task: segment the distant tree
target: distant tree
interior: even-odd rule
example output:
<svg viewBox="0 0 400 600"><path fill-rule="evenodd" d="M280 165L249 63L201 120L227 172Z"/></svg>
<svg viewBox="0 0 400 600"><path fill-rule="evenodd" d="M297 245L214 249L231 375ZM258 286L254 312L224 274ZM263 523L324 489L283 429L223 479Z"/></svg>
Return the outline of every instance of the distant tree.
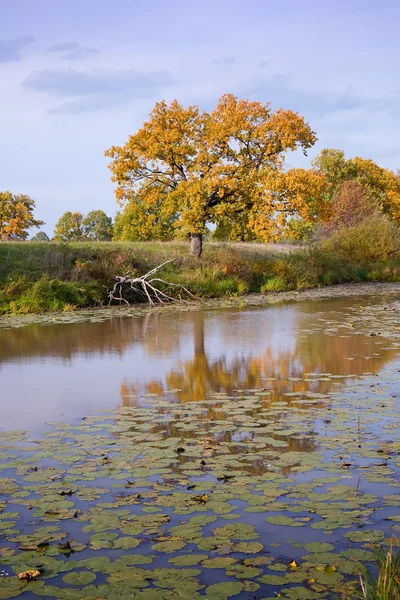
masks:
<svg viewBox="0 0 400 600"><path fill-rule="evenodd" d="M94 210L87 214L87 216L83 219L82 224L83 237L87 240L106 241L111 241L113 234L113 228L112 219L106 215L104 211L100 210Z"/></svg>
<svg viewBox="0 0 400 600"><path fill-rule="evenodd" d="M191 236L191 252L196 256L201 256L203 236L208 223L217 224L226 217L226 212L234 205L236 214L241 215L255 232L267 241L276 234L275 216L277 211L284 213L290 208L281 196L272 193L270 175L283 169L285 152L301 149L304 153L316 142L315 134L301 116L292 111L280 109L272 113L268 103L252 102L228 94L223 96L212 112L201 112L197 106L182 107L176 100L169 105L163 101L156 104L147 122L121 147L112 147L105 153L111 160L112 180L117 184L116 197L122 206L136 198L135 202L144 206L143 212L138 211L139 217L143 217L146 230L155 207L161 204L163 217L168 223L172 220L174 229L182 236ZM247 215L249 210L253 211L251 221ZM280 226L284 226L285 220L281 219ZM257 219L262 213L262 223Z"/></svg>
<svg viewBox="0 0 400 600"><path fill-rule="evenodd" d="M141 201L135 197L131 198L124 206L122 211L117 213L114 220L114 232L113 239L116 241L131 241L168 240L174 238L174 217L168 214L168 211L164 214L162 203L163 197L161 194L158 198L154 198L154 202Z"/></svg>
<svg viewBox="0 0 400 600"><path fill-rule="evenodd" d="M50 240L50 239L47 234L43 231L41 231L37 233L31 239L31 241L36 242L49 242Z"/></svg>
<svg viewBox="0 0 400 600"><path fill-rule="evenodd" d="M32 227L38 227L45 223L34 218L33 213L35 206L35 202L28 195L15 195L8 191L0 192L0 240L5 241L17 241L26 240L28 236L28 230Z"/></svg>
<svg viewBox="0 0 400 600"><path fill-rule="evenodd" d="M372 160L358 157L346 159L343 151L335 149L325 149L313 160L313 172L323 176L328 185L325 191L326 197L331 204L332 211L340 188L347 181L351 181L362 188L364 196L372 201L380 211L389 216L395 223L400 224L400 179L399 174L378 165Z"/></svg>
<svg viewBox="0 0 400 600"><path fill-rule="evenodd" d="M83 230L82 225L83 217L82 213L66 211L60 218L57 223L55 228L53 240L60 242L78 242L83 240Z"/></svg>
<svg viewBox="0 0 400 600"><path fill-rule="evenodd" d="M354 180L349 180L342 183L336 192L333 198L331 212L329 220L326 224L326 228L331 232L341 229L351 227L358 225L371 216L378 213L378 206L376 201L368 195L364 188Z"/></svg>

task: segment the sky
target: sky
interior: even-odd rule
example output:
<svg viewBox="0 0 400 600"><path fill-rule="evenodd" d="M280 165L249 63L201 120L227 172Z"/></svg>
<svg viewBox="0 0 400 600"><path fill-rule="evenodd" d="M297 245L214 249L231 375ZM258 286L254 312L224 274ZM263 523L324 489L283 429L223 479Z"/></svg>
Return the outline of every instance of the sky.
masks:
<svg viewBox="0 0 400 600"><path fill-rule="evenodd" d="M227 93L298 111L318 134L318 141L306 159L297 155L287 158L293 166L308 166L310 159L324 147L342 148L349 157L355 155L373 159L381 165L395 170L400 167L400 72L398 66L400 55L400 3L396 0L287 0L283 3L267 0L150 0L34 0L0 0L0 190L28 194L36 201L36 217L47 223L41 228L50 235L59 216L67 210L85 212L100 208L112 217L118 209L104 151L112 145L122 145L143 123L157 100L176 100L185 105L196 104L207 110L212 109L221 95Z"/></svg>

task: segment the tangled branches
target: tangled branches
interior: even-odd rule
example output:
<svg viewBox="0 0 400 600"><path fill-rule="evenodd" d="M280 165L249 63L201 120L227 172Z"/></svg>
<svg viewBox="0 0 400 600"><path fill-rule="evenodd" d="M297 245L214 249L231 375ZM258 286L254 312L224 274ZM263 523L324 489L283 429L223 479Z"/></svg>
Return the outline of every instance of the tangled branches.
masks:
<svg viewBox="0 0 400 600"><path fill-rule="evenodd" d="M109 305L113 300L122 301L129 305L128 301L123 295L128 291L132 291L143 296L152 307L157 303L163 304L172 301L181 300L179 301L188 302L181 295L182 292L193 298L196 297L182 285L168 282L158 277L154 277L165 265L177 259L170 259L157 266L142 276L133 278L128 275L120 276L115 276L115 283L113 289L108 293ZM176 290L176 296L170 295L173 289Z"/></svg>

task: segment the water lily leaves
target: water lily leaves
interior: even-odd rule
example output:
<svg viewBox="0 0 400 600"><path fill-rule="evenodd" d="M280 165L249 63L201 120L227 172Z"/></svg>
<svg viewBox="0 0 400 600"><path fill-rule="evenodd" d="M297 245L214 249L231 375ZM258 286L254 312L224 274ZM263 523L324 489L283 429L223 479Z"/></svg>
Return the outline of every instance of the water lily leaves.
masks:
<svg viewBox="0 0 400 600"><path fill-rule="evenodd" d="M262 573L262 569L258 568L254 566L250 566L242 564L233 564L227 568L225 572L228 577L234 577L238 579L250 579L256 577Z"/></svg>
<svg viewBox="0 0 400 600"><path fill-rule="evenodd" d="M80 561L79 566L84 567L90 571L99 572L103 572L105 568L111 563L110 559L106 556L97 556L99 557L88 558Z"/></svg>
<svg viewBox="0 0 400 600"><path fill-rule="evenodd" d="M307 544L306 543L305 548L308 552L317 553L329 552L333 550L334 550L334 545L329 543L319 542L311 542Z"/></svg>
<svg viewBox="0 0 400 600"><path fill-rule="evenodd" d="M343 580L343 576L338 572L330 572L326 568L323 572L319 573L315 573L315 578L318 583L329 586L335 586L339 584Z"/></svg>
<svg viewBox="0 0 400 600"><path fill-rule="evenodd" d="M75 572L69 573L63 576L63 581L70 585L86 585L90 583L96 579L96 575L88 571L82 571L80 572Z"/></svg>
<svg viewBox="0 0 400 600"><path fill-rule="evenodd" d="M233 545L233 551L245 554L255 554L261 552L264 548L262 544L258 542L239 542Z"/></svg>
<svg viewBox="0 0 400 600"><path fill-rule="evenodd" d="M249 580L244 580L243 582L242 580L243 587L243 591L248 592L255 592L259 590L260 589L260 585L257 582Z"/></svg>
<svg viewBox="0 0 400 600"><path fill-rule="evenodd" d="M271 563L273 559L270 557L263 556L263 557L244 558L243 562L244 565L255 566L260 566L267 565L271 564Z"/></svg>
<svg viewBox="0 0 400 600"><path fill-rule="evenodd" d="M239 582L231 582L227 581L211 585L206 590L206 598L212 600L226 600L226 599L240 594L244 586Z"/></svg>
<svg viewBox="0 0 400 600"><path fill-rule="evenodd" d="M112 586L124 589L125 588L143 588L148 587L149 583L148 579L146 579L146 573L142 570L134 567L128 568L130 569L124 568L123 570L113 571L107 578L108 583Z"/></svg>
<svg viewBox="0 0 400 600"><path fill-rule="evenodd" d="M368 562L366 561L373 561L377 558L374 553L365 549L351 548L341 553L341 555L351 560Z"/></svg>
<svg viewBox="0 0 400 600"><path fill-rule="evenodd" d="M172 563L176 566L192 566L197 565L208 558L208 555L204 554L189 554L185 555L178 555L173 557L168 560Z"/></svg>
<svg viewBox="0 0 400 600"><path fill-rule="evenodd" d="M129 555L125 554L114 561L106 565L102 568L102 572L109 574L117 572L123 571L133 566L148 564L152 563L156 555L147 555L133 554Z"/></svg>
<svg viewBox="0 0 400 600"><path fill-rule="evenodd" d="M237 559L229 557L216 557L214 558L206 559L202 561L201 565L205 568L210 569L214 569L225 568L230 566L236 562L237 562Z"/></svg>
<svg viewBox="0 0 400 600"><path fill-rule="evenodd" d="M400 452L397 386L397 365L379 372L375 367L376 356L387 351L393 359L400 346L385 341L383 346L336 325L347 318L344 313L314 315L314 325L301 329L300 343L319 335L324 343L329 335L340 345L342 333L350 336L342 348L343 357L355 358L338 372L303 373L301 362L287 372L288 377L264 371L261 384L254 383L253 389L237 389L201 395L196 402L180 402L185 391L166 393L159 387L123 392L132 405L93 414L71 426L53 422L34 443L19 434L0 434L0 484L0 529L3 539L0 561L15 573L37 569L41 574L36 582L24 582L25 588L13 588L16 577L0 578L0 600L7 585L14 596L26 592L41 598L134 600L228 598L229 584L239 584L230 592L253 594L263 585L286 598L301 599L322 598L334 592L343 575L353 577L357 562L373 561L372 544L387 544L398 526ZM61 588L49 585L49 581L66 573L106 577L106 584L61 582ZM212 584L222 577L230 580L215 588ZM288 536L285 527L303 527ZM185 389L171 379L169 388ZM87 559L74 560L79 549ZM166 563L171 569L151 568ZM359 410L367 402L370 411ZM133 553L140 543L141 554Z"/></svg>
<svg viewBox="0 0 400 600"><path fill-rule="evenodd" d="M199 526L201 527L213 522L217 521L217 517L210 515L197 515L195 516L190 518L189 521L192 525Z"/></svg>
<svg viewBox="0 0 400 600"><path fill-rule="evenodd" d="M272 517L267 517L266 521L273 524L286 526L303 525L300 523L295 523L293 519L289 517L285 516L270 516Z"/></svg>
<svg viewBox="0 0 400 600"><path fill-rule="evenodd" d="M285 577L276 575L270 575L266 574L259 578L258 581L266 585L277 586L285 585L287 583L287 579Z"/></svg>
<svg viewBox="0 0 400 600"><path fill-rule="evenodd" d="M233 539L242 540L257 539L259 536L259 534L255 532L255 528L251 525L244 523L235 523L231 524L228 524L223 527L213 529L212 532L214 536L224 537Z"/></svg>
<svg viewBox="0 0 400 600"><path fill-rule="evenodd" d="M277 571L283 571L283 572L288 570L288 565L284 563L282 563L276 562L278 563L271 564L269 567L270 570ZM290 563L289 567L291 565Z"/></svg>
<svg viewBox="0 0 400 600"><path fill-rule="evenodd" d="M97 533L91 536L90 541L90 548L94 550L99 550L105 548L112 548L114 544L113 545L113 540L118 539L118 534L110 532L105 532L103 533Z"/></svg>
<svg viewBox="0 0 400 600"><path fill-rule="evenodd" d="M375 543L383 540L384 536L383 531L375 530L360 530L358 531L353 531L345 533L344 536L353 542L361 542Z"/></svg>
<svg viewBox="0 0 400 600"><path fill-rule="evenodd" d="M152 550L167 553L171 553L177 550L180 550L186 546L186 542L177 540L170 540L172 541L167 541L156 543L152 545Z"/></svg>
<svg viewBox="0 0 400 600"><path fill-rule="evenodd" d="M126 549L124 550L136 548L140 543L140 540L137 539L133 537L127 536L125 537L121 537L113 541L112 547L116 549Z"/></svg>
<svg viewBox="0 0 400 600"><path fill-rule="evenodd" d="M320 590L315 591L301 587L297 586L292 588L285 588L285 597L294 600L318 600L327 596L321 595Z"/></svg>

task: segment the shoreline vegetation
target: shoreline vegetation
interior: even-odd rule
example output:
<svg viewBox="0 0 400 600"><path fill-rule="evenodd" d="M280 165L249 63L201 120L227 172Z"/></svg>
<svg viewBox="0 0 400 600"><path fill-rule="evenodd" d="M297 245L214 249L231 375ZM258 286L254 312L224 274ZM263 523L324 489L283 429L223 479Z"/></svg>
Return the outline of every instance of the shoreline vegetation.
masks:
<svg viewBox="0 0 400 600"><path fill-rule="evenodd" d="M344 230L327 239L307 245L268 245L256 243L206 243L201 260L190 255L186 242L111 242L62 243L8 242L0 243L0 315L39 314L105 306L116 275L140 276L161 263L173 258L177 260L165 266L161 276L169 282L183 285L200 300L241 297L256 294L269 295L276 292L294 292L341 284L372 282L400 283L400 237L397 229L388 221L372 219L367 219L359 225ZM140 295L128 299L133 303L141 301Z"/></svg>

